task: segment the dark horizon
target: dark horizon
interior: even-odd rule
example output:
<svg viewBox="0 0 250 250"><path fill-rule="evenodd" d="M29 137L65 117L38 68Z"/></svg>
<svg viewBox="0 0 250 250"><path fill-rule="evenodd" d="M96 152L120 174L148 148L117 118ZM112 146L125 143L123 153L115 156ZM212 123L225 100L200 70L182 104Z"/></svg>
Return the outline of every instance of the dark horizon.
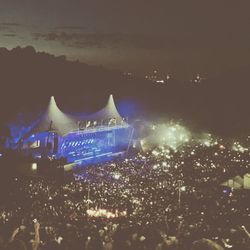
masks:
<svg viewBox="0 0 250 250"><path fill-rule="evenodd" d="M164 1L160 0L147 2L139 0L131 2L116 1L112 0L101 2L96 0L86 1L73 1L69 3L65 0L50 1L46 0L41 3L36 3L30 0L22 1L14 0L0 3L0 32L1 46L11 49L17 46L24 47L31 44L37 51L44 51L56 55L66 55L69 60L77 60L92 65L103 65L104 67L144 75L153 70L157 69L165 73L169 73L181 79L189 78L198 73L205 76L214 77L234 69L249 66L250 37L247 31L249 26L248 2L240 1L242 3L217 1L200 2L192 0L187 3L176 1Z"/></svg>
<svg viewBox="0 0 250 250"><path fill-rule="evenodd" d="M118 71L114 71L99 67L66 60L64 56L58 57L45 53L38 53L31 47L13 49L12 50L0 49L0 65L2 69L2 80L4 87L1 92L1 110L2 122L12 120L19 113L30 111L36 112L45 108L50 96L54 95L61 109L67 112L95 112L105 104L109 95L113 94L116 102L121 106L123 112L126 116L137 117L146 116L153 119L163 118L176 119L195 127L221 134L236 135L248 133L250 121L248 115L249 104L248 91L250 76L247 68L238 70L212 78L205 79L200 83L171 79L165 84L157 84L141 78L125 75Z"/></svg>

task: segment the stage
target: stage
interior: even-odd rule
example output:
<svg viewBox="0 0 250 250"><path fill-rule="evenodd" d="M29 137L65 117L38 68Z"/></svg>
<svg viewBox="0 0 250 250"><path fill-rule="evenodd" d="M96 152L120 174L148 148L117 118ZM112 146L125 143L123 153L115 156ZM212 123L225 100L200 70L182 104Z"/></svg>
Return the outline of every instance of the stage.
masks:
<svg viewBox="0 0 250 250"><path fill-rule="evenodd" d="M114 100L112 95L110 95L106 106L94 114L71 114L62 112L57 105L54 97L52 96L46 110L33 121L25 127L17 123L10 126L13 136L13 144L9 147L27 156L37 159L43 159L56 160L63 159L67 164L76 163L81 165L95 163L109 160L113 157L123 156L130 147L133 135L133 128L124 117L121 117L115 106Z"/></svg>
<svg viewBox="0 0 250 250"><path fill-rule="evenodd" d="M73 130L64 136L60 136L56 133L52 131L34 134L28 138L23 140L19 150L27 156L30 156L36 159L50 158L51 159L64 159L68 164L73 163L77 163L77 165L88 165L93 163L97 163L110 160L115 157L122 157L128 151L133 135L133 128L129 125L124 123L120 125L91 127L81 130Z"/></svg>
<svg viewBox="0 0 250 250"><path fill-rule="evenodd" d="M73 131L63 138L60 147L59 145L58 157L63 157L67 159L67 162L76 162L79 164L83 164L95 162L95 163L110 159L113 157L117 157L125 154L129 147L132 137L133 130L131 126L125 124L123 125L118 125L109 127L103 126L81 130Z"/></svg>

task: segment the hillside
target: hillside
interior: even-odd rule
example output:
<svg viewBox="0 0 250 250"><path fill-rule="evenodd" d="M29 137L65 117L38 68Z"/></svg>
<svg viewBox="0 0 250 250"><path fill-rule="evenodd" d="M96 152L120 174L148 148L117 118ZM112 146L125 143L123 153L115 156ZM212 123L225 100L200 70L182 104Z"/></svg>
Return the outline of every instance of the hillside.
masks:
<svg viewBox="0 0 250 250"><path fill-rule="evenodd" d="M130 100L140 104L148 116L157 115L166 116L172 118L181 118L189 124L224 134L239 134L249 132L250 125L249 108L249 88L250 78L248 74L248 68L226 73L213 79L207 79L200 84L193 84L188 81L184 82L173 81L165 85L157 85L139 78L125 76L120 72L113 70L108 70L101 66L92 66L76 61L69 61L63 56L58 57L42 52L36 52L33 47L17 48L10 50L0 48L1 85L0 100L0 111L3 122L23 111L35 111L44 108L50 96L55 95L61 109L68 111L94 111L103 106L109 94L113 93L117 101Z"/></svg>

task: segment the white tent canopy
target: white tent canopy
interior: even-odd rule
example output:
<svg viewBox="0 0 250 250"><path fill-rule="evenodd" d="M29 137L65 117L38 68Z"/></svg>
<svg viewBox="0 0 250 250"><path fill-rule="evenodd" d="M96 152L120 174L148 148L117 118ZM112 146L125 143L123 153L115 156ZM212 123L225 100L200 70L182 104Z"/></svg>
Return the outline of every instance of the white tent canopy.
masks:
<svg viewBox="0 0 250 250"><path fill-rule="evenodd" d="M65 114L59 109L53 96L50 99L50 101L46 111L45 112L38 121L28 134L29 135L41 132L49 131L53 131L62 136L71 131L72 130L77 128L77 123L76 125L75 121Z"/></svg>
<svg viewBox="0 0 250 250"><path fill-rule="evenodd" d="M113 97L111 94L105 107L97 112L93 114L87 115L72 115L63 113L58 107L56 103L55 99L52 95L49 104L46 110L30 131L30 132L24 136L27 137L33 134L38 133L49 131L53 131L61 136L63 136L73 130L77 130L79 127L78 121L103 121L113 119L115 120L115 123L121 123L123 120L116 108Z"/></svg>
<svg viewBox="0 0 250 250"><path fill-rule="evenodd" d="M122 120L122 118L117 110L113 97L112 93L109 97L108 101L105 107L99 111L93 114L86 116L87 119L92 120L97 120L112 119L112 118L116 119L117 122L121 122Z"/></svg>

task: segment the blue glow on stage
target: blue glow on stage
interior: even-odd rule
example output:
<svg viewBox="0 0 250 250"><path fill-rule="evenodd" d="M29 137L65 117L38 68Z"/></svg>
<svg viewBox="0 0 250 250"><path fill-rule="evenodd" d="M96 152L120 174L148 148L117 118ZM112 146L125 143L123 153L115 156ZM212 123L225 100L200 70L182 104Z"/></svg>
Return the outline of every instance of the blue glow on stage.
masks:
<svg viewBox="0 0 250 250"><path fill-rule="evenodd" d="M120 113L123 117L132 117L137 116L137 115L142 113L144 109L141 104L135 101L129 100L131 101L127 101L123 100L125 101L120 101L117 106Z"/></svg>
<svg viewBox="0 0 250 250"><path fill-rule="evenodd" d="M73 131L63 138L63 141L60 150L60 156L66 158L68 162L76 162L80 164L89 163L93 163L110 160L111 158L123 153L127 151L130 142L132 130L131 126L125 125L120 126L113 126L111 127L103 126L92 128L82 131Z"/></svg>
<svg viewBox="0 0 250 250"><path fill-rule="evenodd" d="M132 136L133 130L131 126L126 124L121 125L92 127L82 130L78 130L72 131L62 138L54 132L45 132L33 134L17 143L16 148L25 155L38 159L43 158L49 158L58 159L62 158L66 159L67 163L77 163L77 165L87 165L95 163L99 163L111 160L112 158L124 155L128 149Z"/></svg>
<svg viewBox="0 0 250 250"><path fill-rule="evenodd" d="M85 115L82 113L77 115L65 113L61 111L52 95L45 111L36 116L28 116L24 114L20 114L17 118L16 123L9 124L9 128L11 133L11 140L7 148L18 151L24 155L38 159L61 160L68 163L89 164L109 160L113 157L117 157L127 152L131 144L133 133L133 128L128 123L127 119L121 116L116 108L113 96L110 95L106 104L102 109L92 114ZM136 108L127 107L128 102L125 106L127 111Z"/></svg>

